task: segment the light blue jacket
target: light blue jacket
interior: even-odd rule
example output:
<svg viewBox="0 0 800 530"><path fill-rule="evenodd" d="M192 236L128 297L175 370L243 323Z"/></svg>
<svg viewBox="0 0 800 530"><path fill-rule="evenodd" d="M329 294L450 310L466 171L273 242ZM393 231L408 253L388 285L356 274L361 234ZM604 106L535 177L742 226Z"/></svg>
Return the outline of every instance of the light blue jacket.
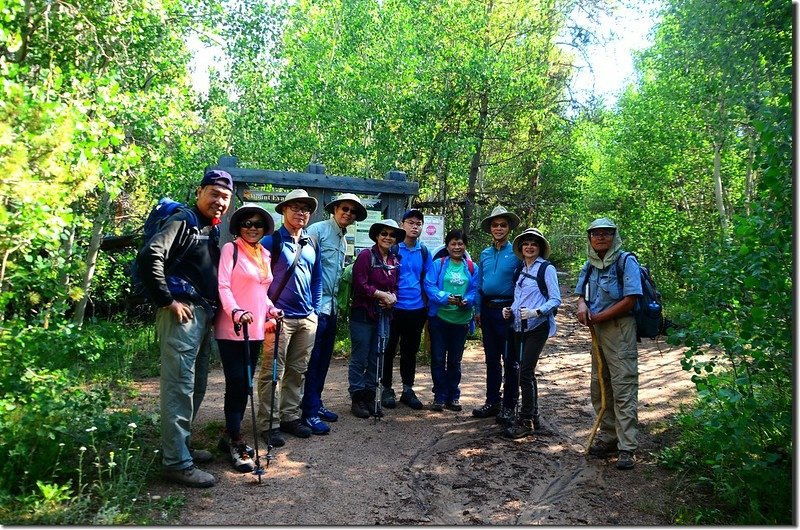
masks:
<svg viewBox="0 0 800 530"><path fill-rule="evenodd" d="M433 262L425 278L425 290L428 297L428 316L436 316L440 307L447 304L450 293L443 291L444 275L443 271L448 267L451 258L447 257L443 259L438 259ZM466 308L470 309L474 307L478 299L478 284L480 271L480 267L474 263L474 270L470 276L469 283L466 292L463 296L467 304ZM465 268L467 265L466 259L464 260Z"/></svg>

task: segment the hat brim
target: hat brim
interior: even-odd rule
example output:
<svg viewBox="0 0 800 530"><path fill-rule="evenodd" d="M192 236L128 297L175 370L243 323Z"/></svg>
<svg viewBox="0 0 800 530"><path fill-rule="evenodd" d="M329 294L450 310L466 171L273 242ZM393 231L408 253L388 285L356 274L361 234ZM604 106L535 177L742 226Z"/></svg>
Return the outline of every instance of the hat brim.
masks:
<svg viewBox="0 0 800 530"><path fill-rule="evenodd" d="M377 238L380 231L386 228L393 230L395 235L396 241L399 242L404 240L406 234L405 230L389 225L377 222L370 227L369 233L369 237L372 241L377 243Z"/></svg>
<svg viewBox="0 0 800 530"><path fill-rule="evenodd" d="M524 261L524 257L521 248L523 241L532 239L538 240L540 248L540 256L544 259L548 259L551 252L551 247L546 238L542 235L533 233L526 231L515 237L513 243L513 250L515 254L519 259Z"/></svg>
<svg viewBox="0 0 800 530"><path fill-rule="evenodd" d="M312 216L317 209L318 204L316 199L312 197L299 197L295 198L292 198L279 203L275 206L275 211L283 216L283 208L290 203L295 202L299 202L307 204L311 208L311 212Z"/></svg>
<svg viewBox="0 0 800 530"><path fill-rule="evenodd" d="M509 227L511 231L517 228L521 222L519 217L515 214L511 212L504 212L504 213L486 217L482 221L480 226L483 231L489 233L491 232L491 223L493 219L501 217L506 217L509 222Z"/></svg>
<svg viewBox="0 0 800 530"><path fill-rule="evenodd" d="M356 205L357 212L355 220L359 222L365 220L368 214L366 208L362 205L352 199L347 198L337 199L325 205L324 210L331 214L335 214L335 206L344 202L350 202Z"/></svg>
<svg viewBox="0 0 800 530"><path fill-rule="evenodd" d="M271 235L274 231L274 220L272 216L267 210L262 207L254 205L247 205L239 208L232 214L229 223L229 231L234 236L240 236L239 231L241 222L248 217L256 213L264 217L267 224L265 228L265 235Z"/></svg>

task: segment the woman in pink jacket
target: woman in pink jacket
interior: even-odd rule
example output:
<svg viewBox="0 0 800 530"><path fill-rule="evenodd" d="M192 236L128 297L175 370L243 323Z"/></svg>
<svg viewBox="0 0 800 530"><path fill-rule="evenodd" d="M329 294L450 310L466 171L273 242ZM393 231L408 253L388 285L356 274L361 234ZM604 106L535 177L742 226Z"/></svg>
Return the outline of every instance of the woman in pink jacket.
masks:
<svg viewBox="0 0 800 530"><path fill-rule="evenodd" d="M247 405L251 378L256 366L264 338L265 326L274 326L274 319L282 316L282 311L276 308L268 298L267 291L273 279L270 263L270 252L260 244L260 240L274 231L274 222L270 214L263 208L255 204L245 203L232 214L229 227L234 241L225 244L222 248L218 271L218 279L221 307L217 314L214 327L225 378L224 412L226 425L225 433L219 441L219 450L229 453L234 468L241 472L253 471L255 467L253 461L254 451L245 442L241 432L241 424ZM250 343L248 360L242 328L245 323L248 327Z"/></svg>

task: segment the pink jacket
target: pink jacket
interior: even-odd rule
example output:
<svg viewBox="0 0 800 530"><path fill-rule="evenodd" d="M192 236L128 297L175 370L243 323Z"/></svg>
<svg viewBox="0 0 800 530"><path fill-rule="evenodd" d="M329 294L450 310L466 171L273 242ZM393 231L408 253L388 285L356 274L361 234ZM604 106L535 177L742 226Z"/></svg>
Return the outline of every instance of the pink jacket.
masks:
<svg viewBox="0 0 800 530"><path fill-rule="evenodd" d="M262 256L267 268L267 275L263 281L260 277L258 264L247 249L247 244L240 239L227 243L222 247L218 273L218 284L221 306L215 320L215 339L228 340L244 340L243 334L235 335L231 312L235 309L243 309L253 313L254 321L248 327L250 340L264 340L264 327L269 311L275 307L268 298L267 291L273 279L270 263L270 252L260 245ZM236 264L233 268L233 245L239 246ZM242 314L237 312L236 318L237 323Z"/></svg>

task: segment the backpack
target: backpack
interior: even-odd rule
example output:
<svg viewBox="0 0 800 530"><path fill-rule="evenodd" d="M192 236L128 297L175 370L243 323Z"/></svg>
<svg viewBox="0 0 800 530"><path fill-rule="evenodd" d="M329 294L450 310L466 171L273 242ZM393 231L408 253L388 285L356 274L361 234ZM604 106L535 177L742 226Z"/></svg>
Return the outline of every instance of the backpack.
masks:
<svg viewBox="0 0 800 530"><path fill-rule="evenodd" d="M665 321L663 315L662 297L656 286L648 268L640 263L640 277L642 288L642 295L638 297L632 313L636 320L637 336L637 341L641 342L641 338L647 338L654 339L665 332ZM624 268L628 259L632 257L639 264L638 257L632 252L621 252L615 263L618 283L622 287ZM583 267L586 272L581 292L584 292L589 279L589 263Z"/></svg>
<svg viewBox="0 0 800 530"><path fill-rule="evenodd" d="M182 203L165 197L160 199L150 212L143 226L143 243L139 250L145 248L171 217L180 212L186 212L190 228L196 233L200 224L193 209ZM137 305L148 300L142 283L137 261L134 257L128 268L131 284L131 294L129 298L130 303ZM192 236L176 257L167 256L165 264L165 277L170 276L196 241ZM218 239L219 230L215 227L213 232Z"/></svg>
<svg viewBox="0 0 800 530"><path fill-rule="evenodd" d="M523 272L523 266L521 265L516 268L513 278L513 282L515 285L520 276L524 278L535 279L537 282L539 290L545 298L549 300L549 291L545 279L545 275L546 269L550 266L555 267L552 262L545 260L540 266L535 277L529 274ZM558 314L558 308L556 308L551 312L554 316Z"/></svg>
<svg viewBox="0 0 800 530"><path fill-rule="evenodd" d="M474 275L475 269L474 262L470 259L464 258L467 264L467 266L470 276ZM440 257L440 270L439 272L440 278L443 271L444 263L448 256Z"/></svg>

